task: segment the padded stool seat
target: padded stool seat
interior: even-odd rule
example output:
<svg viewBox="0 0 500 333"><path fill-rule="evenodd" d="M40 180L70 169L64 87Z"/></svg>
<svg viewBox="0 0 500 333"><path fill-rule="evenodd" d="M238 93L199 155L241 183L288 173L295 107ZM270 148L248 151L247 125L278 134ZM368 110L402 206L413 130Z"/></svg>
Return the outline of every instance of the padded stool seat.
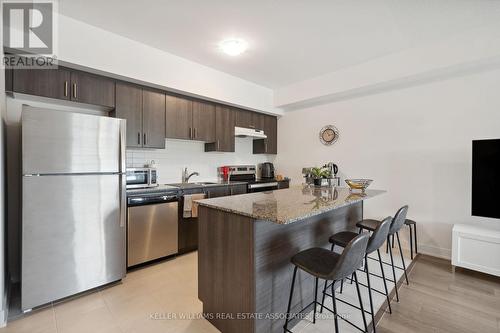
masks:
<svg viewBox="0 0 500 333"><path fill-rule="evenodd" d="M380 225L381 221L372 219L366 219L356 223L356 225L358 228L362 228L367 230L372 231L376 230L379 225Z"/></svg>
<svg viewBox="0 0 500 333"><path fill-rule="evenodd" d="M312 248L305 250L298 253L291 258L291 262L303 270L314 276L319 278L326 279L332 272L340 257L340 255L326 249L320 248Z"/></svg>
<svg viewBox="0 0 500 333"><path fill-rule="evenodd" d="M410 225L415 225L416 223L415 221L410 219L406 219L404 223L404 224L409 226Z"/></svg>
<svg viewBox="0 0 500 333"><path fill-rule="evenodd" d="M344 232L340 232L333 235L329 238L329 242L333 244L333 245L337 245L343 247L344 247L354 238L358 235L357 233L348 231L342 231Z"/></svg>

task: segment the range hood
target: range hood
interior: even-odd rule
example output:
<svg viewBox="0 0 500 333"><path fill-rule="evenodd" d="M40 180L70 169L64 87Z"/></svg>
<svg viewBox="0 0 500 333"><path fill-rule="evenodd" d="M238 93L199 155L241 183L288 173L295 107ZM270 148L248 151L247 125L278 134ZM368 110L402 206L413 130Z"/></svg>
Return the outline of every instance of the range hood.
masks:
<svg viewBox="0 0 500 333"><path fill-rule="evenodd" d="M262 138L267 138L263 130L254 129L241 127L236 126L235 129L235 136L240 137L248 137L259 138L264 139Z"/></svg>

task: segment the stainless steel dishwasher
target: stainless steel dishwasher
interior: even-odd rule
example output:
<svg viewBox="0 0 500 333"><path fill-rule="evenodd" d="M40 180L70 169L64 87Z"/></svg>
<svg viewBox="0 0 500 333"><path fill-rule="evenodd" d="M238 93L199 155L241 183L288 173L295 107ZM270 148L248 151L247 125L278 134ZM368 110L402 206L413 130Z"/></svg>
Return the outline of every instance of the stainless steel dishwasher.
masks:
<svg viewBox="0 0 500 333"><path fill-rule="evenodd" d="M177 192L169 193L151 193L129 196L128 201L127 245L127 267L133 266L157 259L177 254L178 250L178 204L179 196Z"/></svg>

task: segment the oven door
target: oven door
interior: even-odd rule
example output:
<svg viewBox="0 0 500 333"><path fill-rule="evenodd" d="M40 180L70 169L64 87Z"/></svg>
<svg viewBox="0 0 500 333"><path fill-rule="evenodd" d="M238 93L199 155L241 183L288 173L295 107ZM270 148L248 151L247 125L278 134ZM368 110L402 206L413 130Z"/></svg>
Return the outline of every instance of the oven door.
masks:
<svg viewBox="0 0 500 333"><path fill-rule="evenodd" d="M260 192L277 190L278 188L278 183L276 182L271 182L267 183L262 183L248 184L248 191L249 193Z"/></svg>

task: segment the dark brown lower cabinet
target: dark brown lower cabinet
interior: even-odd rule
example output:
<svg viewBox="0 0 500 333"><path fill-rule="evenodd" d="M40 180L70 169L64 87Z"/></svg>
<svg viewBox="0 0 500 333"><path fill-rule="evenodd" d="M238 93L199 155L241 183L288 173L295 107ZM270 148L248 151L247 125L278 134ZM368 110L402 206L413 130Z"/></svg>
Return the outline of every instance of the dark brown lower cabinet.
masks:
<svg viewBox="0 0 500 333"><path fill-rule="evenodd" d="M215 129L215 141L210 143L205 143L205 151L208 152L214 151L223 152L235 152L235 134L234 130L235 122L235 114L232 108L226 106L218 105L216 106Z"/></svg>
<svg viewBox="0 0 500 333"><path fill-rule="evenodd" d="M179 250L179 254L181 254L197 250L198 246L198 218L183 218L183 212L184 202L182 197L179 205L178 244ZM218 186L189 190L185 190L185 194L205 193L207 198L213 198L217 197L241 194L247 193L247 184L239 184L235 185Z"/></svg>

